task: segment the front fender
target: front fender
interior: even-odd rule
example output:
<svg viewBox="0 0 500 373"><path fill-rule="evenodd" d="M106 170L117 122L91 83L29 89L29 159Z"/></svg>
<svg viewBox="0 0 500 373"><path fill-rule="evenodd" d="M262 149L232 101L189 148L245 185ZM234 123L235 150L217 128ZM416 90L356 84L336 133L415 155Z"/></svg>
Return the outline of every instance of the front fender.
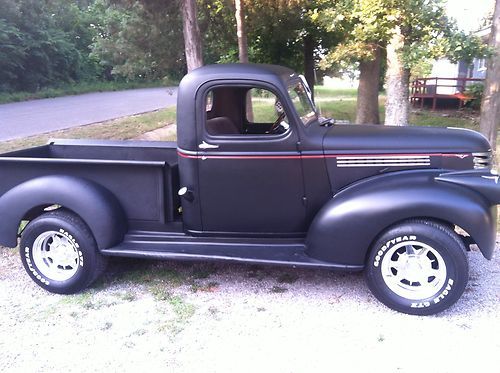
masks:
<svg viewBox="0 0 500 373"><path fill-rule="evenodd" d="M351 185L334 196L319 212L311 224L306 241L308 255L317 259L342 264L363 265L369 248L377 236L390 226L404 220L417 217L435 219L457 225L469 233L487 259L491 259L495 245L496 231L496 206L482 194L466 186L436 180L441 173L436 170L416 170L399 172L373 177Z"/></svg>
<svg viewBox="0 0 500 373"><path fill-rule="evenodd" d="M86 222L93 234L100 249L108 248L121 242L127 229L125 214L120 204L116 198L109 190L94 182L85 179L61 175L53 175L36 178L20 184L8 191L0 197L0 244L10 247L17 246L17 233L20 222L27 213L34 208L56 204L60 205L76 213Z"/></svg>

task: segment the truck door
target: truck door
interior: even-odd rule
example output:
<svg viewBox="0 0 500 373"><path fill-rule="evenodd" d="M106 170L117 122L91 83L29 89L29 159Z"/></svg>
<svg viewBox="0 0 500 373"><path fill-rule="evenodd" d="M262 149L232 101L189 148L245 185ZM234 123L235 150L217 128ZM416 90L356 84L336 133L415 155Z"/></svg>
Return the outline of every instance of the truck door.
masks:
<svg viewBox="0 0 500 373"><path fill-rule="evenodd" d="M225 84L208 87L201 95L206 111L199 122L198 169L202 224L204 232L223 232L246 235L266 235L270 234L293 235L300 234L306 230L305 223L304 186L301 160L297 145L298 136L286 113L289 109L271 87L260 85Z"/></svg>

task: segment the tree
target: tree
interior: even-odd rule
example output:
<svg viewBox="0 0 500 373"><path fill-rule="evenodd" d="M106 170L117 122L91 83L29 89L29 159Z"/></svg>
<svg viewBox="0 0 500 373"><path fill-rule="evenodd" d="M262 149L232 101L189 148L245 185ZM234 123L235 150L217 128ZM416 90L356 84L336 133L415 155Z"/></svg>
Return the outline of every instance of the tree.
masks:
<svg viewBox="0 0 500 373"><path fill-rule="evenodd" d="M0 0L0 87L1 91L24 90L33 91L43 87L59 85L63 83L95 78L101 74L98 66L89 56L89 45L93 34L89 27L88 13L86 7L79 8L77 4L61 0L42 1L28 0Z"/></svg>
<svg viewBox="0 0 500 373"><path fill-rule="evenodd" d="M500 49L500 0L496 0L495 9L493 15L492 25L489 43L490 47L497 53L489 58L487 65L487 72L485 84L485 88L481 105L480 124L480 130L488 139L493 149L496 150L497 133L500 120L500 57L499 53Z"/></svg>
<svg viewBox="0 0 500 373"><path fill-rule="evenodd" d="M245 15L244 4L243 0L235 0L236 13L235 13L237 28L237 33L239 56L239 61L242 63L249 63L248 54L248 46L246 29L245 22Z"/></svg>
<svg viewBox="0 0 500 373"><path fill-rule="evenodd" d="M409 83L411 68L415 65L436 53L440 40L450 36L446 34L452 25L446 16L443 3L439 0L391 0L388 5L386 17L390 20L387 35L388 44L387 54L385 125L408 126L410 112L409 103Z"/></svg>
<svg viewBox="0 0 500 373"><path fill-rule="evenodd" d="M188 72L203 65L203 61L201 40L201 36L197 18L198 16L197 11L196 0L181 0L180 4L183 22L183 30L185 50L185 54Z"/></svg>
<svg viewBox="0 0 500 373"><path fill-rule="evenodd" d="M177 3L124 1L97 0L91 7L97 16L94 25L97 34L92 44L92 54L100 63L108 74L109 79L146 80L155 80L167 77L177 79L181 78L186 71L182 33L182 21L179 8Z"/></svg>
<svg viewBox="0 0 500 373"><path fill-rule="evenodd" d="M341 45L327 55L322 65L327 67L341 62L356 63L360 71L360 83L358 91L357 123L378 123L378 103L379 73L382 60L381 56L386 52L387 64L386 80L387 94L385 123L393 125L408 125L409 109L408 99L410 74L412 68L431 58L445 56L452 58L478 56L478 39L457 31L453 23L446 17L442 0L340 0L321 13L318 17L319 21L328 26L330 30L341 30L345 38Z"/></svg>
<svg viewBox="0 0 500 373"><path fill-rule="evenodd" d="M245 4L248 17L248 31L250 52L254 60L259 62L286 65L299 72L303 72L311 89L314 89L316 67L322 55L339 42L338 34L328 30L323 25L313 21L319 11L331 3L324 0L246 0Z"/></svg>
<svg viewBox="0 0 500 373"><path fill-rule="evenodd" d="M382 0L340 0L319 14L318 21L325 25L328 29L342 34L344 40L339 46L326 55L321 65L324 69L341 64L356 66L359 70L359 82L357 98L356 124L380 124L378 98L379 94L381 66L384 48L387 40L388 23L386 5Z"/></svg>
<svg viewBox="0 0 500 373"><path fill-rule="evenodd" d="M165 77L179 79L187 72L203 65L202 42L198 18L203 18L204 12L198 13L196 0L94 0L93 8L99 8L103 15L96 26L98 34L93 43L93 52L104 66L111 67L111 71L114 76L123 76L129 79L156 79Z"/></svg>
<svg viewBox="0 0 500 373"><path fill-rule="evenodd" d="M373 44L366 47L372 50L372 58L361 60L359 63L359 71L360 71L357 97L356 124L380 124L379 107L379 102L378 98L379 94L380 78L381 62L382 54L381 47L376 44Z"/></svg>
<svg viewBox="0 0 500 373"><path fill-rule="evenodd" d="M447 57L453 61L461 60L471 63L474 57L480 57L487 54L487 49L482 44L479 38L473 35L467 35L463 32L458 30L455 23L447 18L442 0L387 0L387 18L391 27L386 34L389 42L387 49L386 102L385 125L407 126L409 122L409 90L411 71L414 67L431 58Z"/></svg>
<svg viewBox="0 0 500 373"><path fill-rule="evenodd" d="M406 126L408 123L410 109L409 104L409 88L410 68L405 66L401 52L404 48L405 44L405 38L399 27L396 27L387 47L387 61L386 84L385 122L386 125Z"/></svg>

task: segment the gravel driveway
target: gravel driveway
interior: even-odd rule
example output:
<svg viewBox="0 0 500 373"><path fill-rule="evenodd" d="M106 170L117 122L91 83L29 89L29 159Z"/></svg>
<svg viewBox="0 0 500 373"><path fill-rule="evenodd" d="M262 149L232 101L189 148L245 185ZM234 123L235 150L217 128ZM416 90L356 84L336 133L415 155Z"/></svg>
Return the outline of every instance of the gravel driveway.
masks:
<svg viewBox="0 0 500 373"><path fill-rule="evenodd" d="M60 296L47 293L36 286L24 272L16 250L0 248L0 372L89 372L93 371L146 372L312 372L354 371L379 372L499 372L500 365L500 254L488 263L477 250L470 253L470 282L461 300L451 309L437 316L421 317L399 314L384 307L369 293L361 274L345 274L319 270L261 267L238 265L121 260L112 260L104 278L89 291L75 296Z"/></svg>

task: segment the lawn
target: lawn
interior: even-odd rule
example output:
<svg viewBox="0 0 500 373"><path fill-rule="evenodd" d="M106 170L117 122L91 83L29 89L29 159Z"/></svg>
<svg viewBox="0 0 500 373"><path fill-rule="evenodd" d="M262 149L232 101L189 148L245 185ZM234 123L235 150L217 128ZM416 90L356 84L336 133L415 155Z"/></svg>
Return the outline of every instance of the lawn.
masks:
<svg viewBox="0 0 500 373"><path fill-rule="evenodd" d="M339 90L322 87L316 87L316 93L315 100L318 107L324 116L328 117L332 117L339 120L347 120L352 123L355 121L356 113L356 89L343 89ZM410 117L410 124L420 126L458 127L479 130L477 114L465 110L459 111L455 110L445 111L412 110ZM379 107L380 117L383 122L385 115L384 102L385 104L385 97L382 93L379 100L380 104Z"/></svg>

